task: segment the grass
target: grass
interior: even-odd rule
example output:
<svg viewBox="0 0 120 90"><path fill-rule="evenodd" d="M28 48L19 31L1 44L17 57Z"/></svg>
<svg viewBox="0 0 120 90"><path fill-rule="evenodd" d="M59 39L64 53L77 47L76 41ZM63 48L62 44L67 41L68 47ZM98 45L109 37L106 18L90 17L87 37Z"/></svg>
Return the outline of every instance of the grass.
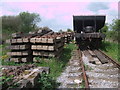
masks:
<svg viewBox="0 0 120 90"><path fill-rule="evenodd" d="M55 90L52 88L55 88L59 86L59 83L56 82L56 78L61 74L65 67L71 57L71 52L75 49L76 49L78 48L74 45L76 44L70 43L71 44L67 44L65 45L61 55L59 59L57 58L48 58L50 59L40 58L38 57L36 58L40 60L40 63L33 63L37 65L37 66L50 67L50 74L49 74L46 76L40 76L43 77L39 79L40 86L39 84L39 86L40 90L45 90L49 89L50 90ZM23 65L21 64L17 64L13 62L8 62L4 60L2 60L2 65L16 65L14 66L19 65ZM23 64L27 64L26 63L23 63ZM27 63L28 64L29 64L31 63Z"/></svg>
<svg viewBox="0 0 120 90"><path fill-rule="evenodd" d="M106 41L103 41L102 45L100 49L106 53L107 55L111 56L111 57L119 62L120 62L120 56L118 54L119 51L118 46L120 46L120 44L110 42Z"/></svg>
<svg viewBox="0 0 120 90"><path fill-rule="evenodd" d="M86 64L84 64L85 70L91 70L93 69Z"/></svg>
<svg viewBox="0 0 120 90"><path fill-rule="evenodd" d="M43 73L43 75L42 73L38 80L38 85L37 85L39 89L40 90L53 90L59 86L60 84L56 82L56 80L52 78L52 77L47 74Z"/></svg>
<svg viewBox="0 0 120 90"><path fill-rule="evenodd" d="M1 63L2 65L13 66L18 66L28 64L32 64L30 63L22 63L18 64L20 63L16 63L13 61L8 61L2 60Z"/></svg>
<svg viewBox="0 0 120 90"><path fill-rule="evenodd" d="M6 44L2 44L4 45L0 45L0 64L4 61L2 60L6 60L9 56L7 54L8 51L11 51L8 49L6 49L6 46L9 46Z"/></svg>
<svg viewBox="0 0 120 90"><path fill-rule="evenodd" d="M6 55L8 51L9 52L11 50L5 48L9 45L7 44L2 44L4 45L0 45L0 56Z"/></svg>
<svg viewBox="0 0 120 90"><path fill-rule="evenodd" d="M72 43L69 44L67 44L65 45L61 55L59 59L57 58L51 58L47 59L43 58L36 58L38 59L42 62L38 63L35 63L37 66L50 67L50 76L54 78L55 79L59 76L65 67L67 63L71 57L71 52L78 47L74 46L76 45ZM4 60L2 60L2 65L13 65L18 66L16 65L21 65L25 64L25 63L19 64L17 64L13 62L8 62ZM4 54L1 55L6 55L6 52L8 51L3 51ZM31 64L29 63L27 63L27 64Z"/></svg>
<svg viewBox="0 0 120 90"><path fill-rule="evenodd" d="M84 80L83 80L80 86L80 88L85 88L85 84Z"/></svg>
<svg viewBox="0 0 120 90"><path fill-rule="evenodd" d="M48 60L41 59L41 62L39 63L35 63L39 66L50 67L50 76L55 78L56 79L61 73L64 69L67 63L71 57L71 54L72 50L76 49L76 48L75 44L71 43L72 44L66 44L64 47L63 53L61 55L59 59L55 58L52 58Z"/></svg>

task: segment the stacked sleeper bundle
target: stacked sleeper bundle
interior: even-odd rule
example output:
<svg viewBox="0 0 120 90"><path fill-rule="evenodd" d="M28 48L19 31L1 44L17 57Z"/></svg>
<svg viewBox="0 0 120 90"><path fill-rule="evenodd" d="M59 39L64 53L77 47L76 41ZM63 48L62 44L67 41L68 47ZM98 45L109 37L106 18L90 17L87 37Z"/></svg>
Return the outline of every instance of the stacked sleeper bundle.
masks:
<svg viewBox="0 0 120 90"><path fill-rule="evenodd" d="M65 43L70 43L74 38L74 33L72 32L67 32L63 33L65 39Z"/></svg>
<svg viewBox="0 0 120 90"><path fill-rule="evenodd" d="M32 43L32 47L31 48L33 51L33 56L36 57L59 57L61 52L62 52L64 44L64 39L63 35L57 34L55 33L51 35L43 35L45 36L31 38L30 42Z"/></svg>
<svg viewBox="0 0 120 90"><path fill-rule="evenodd" d="M33 37L38 36L42 36L46 34L51 32L52 34L52 31L50 30L46 30L42 31L42 29L40 33L40 30L38 34L38 32L32 34L28 34L18 33L20 34L16 33L12 34L12 39L6 41L6 42L12 44L10 46L11 52L7 52L9 53L7 54L11 56L10 61L19 62L33 62L33 57L32 52L30 39Z"/></svg>
<svg viewBox="0 0 120 90"><path fill-rule="evenodd" d="M73 37L73 33L55 33L51 30L40 30L37 32L31 33L31 32L28 34L19 33L18 35L18 33L16 34L17 33L12 34L12 39L6 41L6 42L11 44L10 48L11 50L12 51L7 54L11 56L10 61L19 62L31 62L35 61L36 63L36 57L58 57L60 56L63 49L64 43L69 43L69 41L71 41Z"/></svg>
<svg viewBox="0 0 120 90"><path fill-rule="evenodd" d="M26 37L22 36L23 37L17 37L21 35L17 34L19 35L15 34L17 35L14 34L14 37L12 34L12 39L10 40L9 41L11 45L10 48L11 50L12 51L7 54L11 56L10 61L19 62L30 62L32 59L31 54L32 56L31 45L29 41L30 37L31 36Z"/></svg>

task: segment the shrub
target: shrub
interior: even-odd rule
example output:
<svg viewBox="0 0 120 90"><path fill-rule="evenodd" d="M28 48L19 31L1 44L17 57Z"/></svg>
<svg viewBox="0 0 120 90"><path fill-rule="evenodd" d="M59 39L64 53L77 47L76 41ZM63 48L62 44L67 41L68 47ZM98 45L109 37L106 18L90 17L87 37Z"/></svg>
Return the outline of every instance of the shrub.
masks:
<svg viewBox="0 0 120 90"><path fill-rule="evenodd" d="M40 84L40 88L39 86L40 90L52 90L57 87L58 84L56 82L50 75L44 73L40 75L42 76L40 77L38 83Z"/></svg>

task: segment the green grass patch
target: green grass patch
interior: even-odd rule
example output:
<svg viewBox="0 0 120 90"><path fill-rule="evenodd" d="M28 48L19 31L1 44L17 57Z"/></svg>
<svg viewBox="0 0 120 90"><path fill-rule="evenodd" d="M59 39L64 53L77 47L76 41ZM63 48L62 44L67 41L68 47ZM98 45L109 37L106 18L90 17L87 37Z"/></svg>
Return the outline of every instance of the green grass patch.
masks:
<svg viewBox="0 0 120 90"><path fill-rule="evenodd" d="M61 73L65 67L67 63L71 57L71 52L76 49L77 49L77 48L74 43L69 43L71 44L67 44L65 45L61 55L60 58L48 58L50 59L41 58L37 57L37 61L39 58L40 62L41 63L35 63L37 66L50 67L50 76L56 79ZM2 65L16 65L14 66L25 64L25 63L17 64L13 62L8 62L4 60L2 60ZM2 51L5 52L6 54L6 51ZM31 63L26 63L28 64L29 64Z"/></svg>
<svg viewBox="0 0 120 90"><path fill-rule="evenodd" d="M94 70L86 64L84 64L85 69L86 71L89 70Z"/></svg>
<svg viewBox="0 0 120 90"><path fill-rule="evenodd" d="M39 63L35 63L39 66L50 67L50 76L55 78L56 79L61 73L65 67L67 63L71 57L71 52L78 47L75 46L75 44L71 43L70 44L66 44L64 47L64 49L59 59L57 58L51 58L46 60L42 58L40 58L41 60L40 61L42 62Z"/></svg>
<svg viewBox="0 0 120 90"><path fill-rule="evenodd" d="M8 61L2 60L1 63L2 65L13 66L18 66L28 64L33 64L31 63L16 63L13 61Z"/></svg>
<svg viewBox="0 0 120 90"><path fill-rule="evenodd" d="M120 44L110 42L106 41L103 41L102 45L100 49L106 53L106 54L110 56L114 59L120 62L120 56L118 54L119 50L118 47Z"/></svg>
<svg viewBox="0 0 120 90"><path fill-rule="evenodd" d="M7 52L11 51L9 50L11 49L8 49L5 47L9 45L7 44L2 44L4 45L0 45L0 64L4 61L10 57L7 55Z"/></svg>
<svg viewBox="0 0 120 90"><path fill-rule="evenodd" d="M8 51L9 53L10 49L6 49L6 47L10 45L6 44L2 44L4 45L0 45L0 51L1 49L0 54L0 56L6 55L7 53Z"/></svg>

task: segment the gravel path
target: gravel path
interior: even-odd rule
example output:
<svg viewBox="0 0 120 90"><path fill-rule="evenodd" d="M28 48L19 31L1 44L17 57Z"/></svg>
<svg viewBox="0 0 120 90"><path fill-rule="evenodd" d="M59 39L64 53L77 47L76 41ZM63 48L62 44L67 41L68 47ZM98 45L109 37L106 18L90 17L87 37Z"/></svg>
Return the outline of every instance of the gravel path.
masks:
<svg viewBox="0 0 120 90"><path fill-rule="evenodd" d="M58 82L62 84L58 87L61 88L78 88L83 87L83 85L82 81L83 81L82 77L82 73L80 65L80 59L77 57L79 56L77 52L77 50L76 50L72 52L72 56L68 63L68 64L65 69L61 75L61 77L60 75L57 79L57 83Z"/></svg>

